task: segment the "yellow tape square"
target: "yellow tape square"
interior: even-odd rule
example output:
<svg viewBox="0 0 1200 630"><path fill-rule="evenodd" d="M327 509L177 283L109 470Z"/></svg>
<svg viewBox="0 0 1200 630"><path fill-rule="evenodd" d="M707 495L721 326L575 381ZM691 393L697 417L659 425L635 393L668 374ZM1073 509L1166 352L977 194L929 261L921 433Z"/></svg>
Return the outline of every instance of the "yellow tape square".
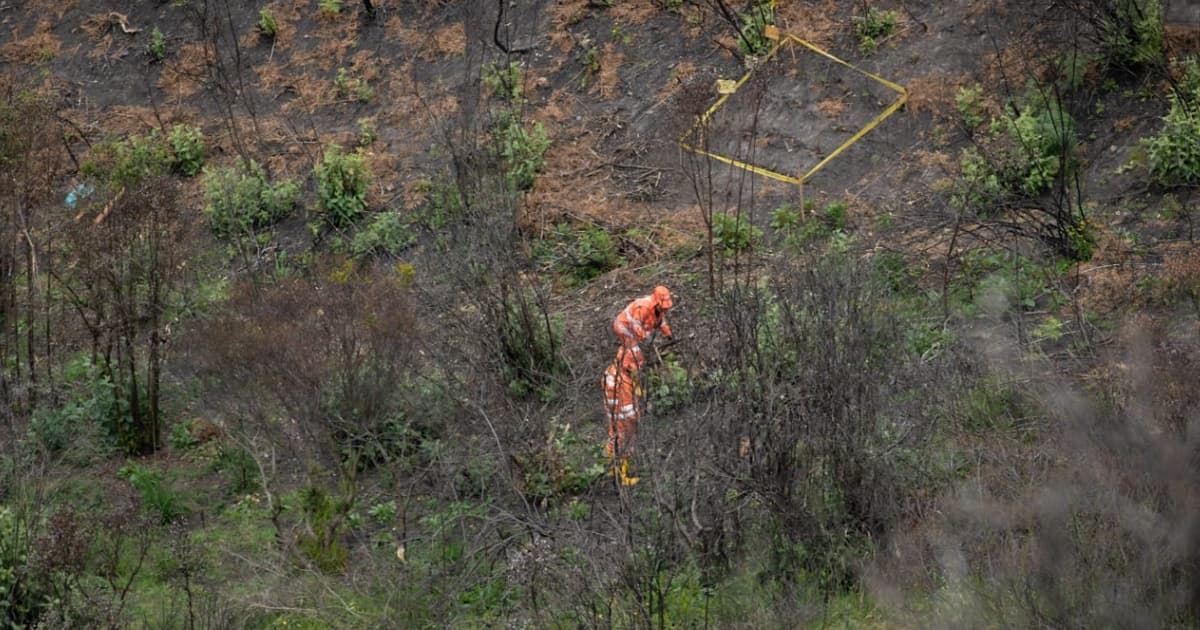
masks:
<svg viewBox="0 0 1200 630"><path fill-rule="evenodd" d="M780 181L797 185L801 185L839 155L903 106L908 100L908 92L903 86L861 69L837 57L815 45L791 34L775 32L781 39L763 58L756 66L735 82L724 80L718 80L718 99L679 140L681 148L748 171ZM896 92L899 97L883 111L822 159L813 167L798 177L776 172L772 170L692 146L689 142L711 119L714 113L743 85L752 77L756 69L763 66L776 56L783 47L799 46L862 75Z"/></svg>

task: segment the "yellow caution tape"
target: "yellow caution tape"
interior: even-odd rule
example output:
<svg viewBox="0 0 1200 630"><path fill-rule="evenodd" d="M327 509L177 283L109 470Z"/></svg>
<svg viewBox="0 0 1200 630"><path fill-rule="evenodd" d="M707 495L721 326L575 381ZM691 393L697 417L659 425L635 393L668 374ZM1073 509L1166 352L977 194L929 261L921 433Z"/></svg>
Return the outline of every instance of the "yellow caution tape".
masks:
<svg viewBox="0 0 1200 630"><path fill-rule="evenodd" d="M794 42L828 59L863 75L897 92L900 97L866 125L800 177L789 176L772 170L700 149L688 143L688 138L697 133L708 123L713 115L754 73L754 68L749 71L735 83L724 80L718 80L719 99L699 117L696 122L680 139L680 146L684 149L763 176L790 184L801 185L838 156L902 107L908 101L909 93L903 86L861 69L831 54L812 43L790 34L783 34L781 39L762 59L758 65L764 64L774 57L781 48ZM770 35L780 36L776 28L767 38L776 39Z"/></svg>

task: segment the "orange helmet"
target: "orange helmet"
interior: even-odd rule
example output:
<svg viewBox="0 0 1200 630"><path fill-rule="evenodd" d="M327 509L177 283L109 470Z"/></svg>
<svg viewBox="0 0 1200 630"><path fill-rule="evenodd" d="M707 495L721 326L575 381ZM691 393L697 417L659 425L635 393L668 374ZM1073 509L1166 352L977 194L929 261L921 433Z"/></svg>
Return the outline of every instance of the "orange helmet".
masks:
<svg viewBox="0 0 1200 630"><path fill-rule="evenodd" d="M652 295L655 303L665 310L672 308L673 304L672 293L664 286L660 285L655 287Z"/></svg>

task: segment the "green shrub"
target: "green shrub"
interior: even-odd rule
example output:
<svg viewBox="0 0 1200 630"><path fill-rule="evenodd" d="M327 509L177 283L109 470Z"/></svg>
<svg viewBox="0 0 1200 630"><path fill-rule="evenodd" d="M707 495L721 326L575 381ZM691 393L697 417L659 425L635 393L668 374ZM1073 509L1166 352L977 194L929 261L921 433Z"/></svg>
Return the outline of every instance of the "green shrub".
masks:
<svg viewBox="0 0 1200 630"><path fill-rule="evenodd" d="M532 188L536 176L543 166L545 153L551 142L546 136L543 125L539 122L527 130L516 115L510 112L501 116L493 130L493 135L498 147L498 151L510 185L517 191L526 191Z"/></svg>
<svg viewBox="0 0 1200 630"><path fill-rule="evenodd" d="M727 256L734 256L750 250L762 236L762 231L750 223L748 217L723 213L714 213L712 226L714 245L718 251Z"/></svg>
<svg viewBox="0 0 1200 630"><path fill-rule="evenodd" d="M435 180L420 180L414 188L414 192L424 195L424 202L416 214L416 221L428 230L437 231L447 226L452 219L460 214L464 208L461 192L452 180L447 177Z"/></svg>
<svg viewBox="0 0 1200 630"><path fill-rule="evenodd" d="M319 5L319 9L322 14L326 16L335 16L341 13L343 7L342 4L342 0L320 0Z"/></svg>
<svg viewBox="0 0 1200 630"><path fill-rule="evenodd" d="M157 517L160 523L169 524L188 512L181 494L167 481L160 472L131 461L117 472L119 477L126 480L141 495L143 509Z"/></svg>
<svg viewBox="0 0 1200 630"><path fill-rule="evenodd" d="M308 525L305 532L299 535L297 539L298 547L316 567L323 572L331 574L340 573L345 567L349 552L339 538L340 523L338 517L349 513L353 506L347 502L333 497L320 488L310 486L300 491L301 510Z"/></svg>
<svg viewBox="0 0 1200 630"><path fill-rule="evenodd" d="M773 211L770 227L782 237L784 245L794 250L800 250L806 243L845 234L847 226L847 204L841 201L828 203L820 212L816 212L816 204L811 201L805 202L807 218L803 217L801 212L793 206L785 205Z"/></svg>
<svg viewBox="0 0 1200 630"><path fill-rule="evenodd" d="M521 474L521 492L529 500L540 501L558 497L580 495L607 472L606 462L596 457L593 441L583 439L567 424L552 424L546 439L532 450L514 457Z"/></svg>
<svg viewBox="0 0 1200 630"><path fill-rule="evenodd" d="M186 176L193 176L201 170L204 164L206 148L202 131L197 127L186 125L175 125L167 137L174 153L174 168L180 173Z"/></svg>
<svg viewBox="0 0 1200 630"><path fill-rule="evenodd" d="M93 363L87 354L68 361L63 373L67 393L66 400L58 407L41 406L35 409L30 422L29 437L35 446L51 453L62 453L67 461L79 465L85 465L108 454L114 446L127 444L132 426L132 420L127 398L120 395L109 373Z"/></svg>
<svg viewBox="0 0 1200 630"><path fill-rule="evenodd" d="M190 450L199 444L199 440L191 433L191 422L179 422L173 426L169 437L169 441L173 449L180 451L185 451Z"/></svg>
<svg viewBox="0 0 1200 630"><path fill-rule="evenodd" d="M956 108L965 125L970 129L974 129L980 126L986 119L987 109L982 99L982 86L976 85L974 86L965 86L959 89L955 97Z"/></svg>
<svg viewBox="0 0 1200 630"><path fill-rule="evenodd" d="M396 211L388 210L375 215L365 227L358 231L353 238L350 245L351 254L355 257L362 257L372 255L386 255L395 257L416 242L416 236L410 224Z"/></svg>
<svg viewBox="0 0 1200 630"><path fill-rule="evenodd" d="M278 26L272 11L268 8L263 8L259 10L257 26L260 34L265 37L274 38L278 31Z"/></svg>
<svg viewBox="0 0 1200 630"><path fill-rule="evenodd" d="M248 234L277 222L288 215L298 201L300 192L299 184L294 180L286 180L273 185L267 181L265 170L256 162L252 160L248 163L240 161L233 167L205 169L204 174L206 201L204 212L214 233L220 236L228 236Z"/></svg>
<svg viewBox="0 0 1200 630"><path fill-rule="evenodd" d="M395 500L391 500L376 504L369 508L367 512L370 518L380 525L386 526L394 523L398 512Z"/></svg>
<svg viewBox="0 0 1200 630"><path fill-rule="evenodd" d="M861 52L868 54L874 51L878 44L879 40L884 39L894 34L899 14L890 10L882 11L874 7L869 7L865 15L855 19L855 30L859 38L859 47Z"/></svg>
<svg viewBox="0 0 1200 630"><path fill-rule="evenodd" d="M741 15L742 23L739 46L743 54L750 56L756 56L766 53L771 49L773 42L766 37L766 26L775 25L774 2L758 2L752 6L748 12Z"/></svg>
<svg viewBox="0 0 1200 630"><path fill-rule="evenodd" d="M160 62L165 58L167 51L167 45L164 35L157 26L150 33L150 38L146 46L146 54L153 62Z"/></svg>
<svg viewBox="0 0 1200 630"><path fill-rule="evenodd" d="M319 199L327 223L336 228L344 227L354 223L360 218L366 207L366 199L370 184L371 176L365 157L361 152L351 153L344 153L339 145L329 145L325 150L322 162L315 167Z"/></svg>
<svg viewBox="0 0 1200 630"><path fill-rule="evenodd" d="M1152 177L1158 182L1165 185L1200 183L1200 68L1194 58L1186 66L1178 91L1169 95L1170 106L1162 128L1158 134L1142 140L1141 144L1145 151Z"/></svg>
<svg viewBox="0 0 1200 630"><path fill-rule="evenodd" d="M215 458L212 463L212 468L224 477L228 486L228 492L235 494L246 494L258 491L261 487L261 479L260 472L252 455L246 449L228 442L221 442Z"/></svg>
<svg viewBox="0 0 1200 630"><path fill-rule="evenodd" d="M520 64L514 61L505 66L502 62L497 61L485 65L482 70L481 79L484 86L489 92L510 100L520 100L523 94L522 83L522 72Z"/></svg>
<svg viewBox="0 0 1200 630"><path fill-rule="evenodd" d="M674 354L668 353L663 356L662 364L648 371L646 379L645 390L647 398L653 410L657 413L666 412L680 407L685 404L691 399L692 391L691 382L687 371Z"/></svg>
<svg viewBox="0 0 1200 630"><path fill-rule="evenodd" d="M96 145L81 166L81 172L85 177L108 185L115 189L134 185L146 179L167 173L174 162L167 144L156 129L147 135L135 135L123 140L109 140Z"/></svg>
<svg viewBox="0 0 1200 630"><path fill-rule="evenodd" d="M960 176L951 199L961 207L985 208L1001 196L1017 194L1035 196L1045 191L1071 166L1075 142L1075 122L1060 100L1032 91L1015 115L1007 111L993 120L978 144L986 149L987 155L974 146L964 149L960 158Z"/></svg>
<svg viewBox="0 0 1200 630"><path fill-rule="evenodd" d="M565 222L553 227L544 239L538 242L536 249L537 256L552 268L569 274L573 285L581 285L623 264L615 242L610 234L600 226L588 225L576 229Z"/></svg>
<svg viewBox="0 0 1200 630"><path fill-rule="evenodd" d="M365 147L374 143L378 138L378 132L375 123L369 118L359 118L358 123L359 130L358 145L361 147Z"/></svg>
<svg viewBox="0 0 1200 630"><path fill-rule="evenodd" d="M541 399L547 401L556 397L558 393L554 386L556 377L567 368L561 353L564 323L561 317L550 317L546 311L545 304L529 291L511 293L505 301L498 305L500 309L493 320L498 329L496 335L500 344L499 350L504 364L504 377L512 394L523 398L535 393Z"/></svg>
<svg viewBox="0 0 1200 630"><path fill-rule="evenodd" d="M374 91L365 78L351 76L347 68L343 67L338 69L334 81L335 95L339 98L345 99L352 98L363 103L369 102L374 97Z"/></svg>
<svg viewBox="0 0 1200 630"><path fill-rule="evenodd" d="M1134 64L1145 64L1161 58L1163 51L1163 21L1161 0L1110 0L1112 4L1104 29L1107 47L1112 55L1119 61Z"/></svg>

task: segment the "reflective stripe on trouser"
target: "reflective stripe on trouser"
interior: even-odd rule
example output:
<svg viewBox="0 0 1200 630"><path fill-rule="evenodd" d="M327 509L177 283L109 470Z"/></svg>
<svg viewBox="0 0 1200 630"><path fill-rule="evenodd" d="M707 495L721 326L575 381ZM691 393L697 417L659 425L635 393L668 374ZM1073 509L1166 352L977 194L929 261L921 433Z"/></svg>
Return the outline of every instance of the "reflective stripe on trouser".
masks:
<svg viewBox="0 0 1200 630"><path fill-rule="evenodd" d="M623 459L628 457L633 450L636 436L636 425L639 415L636 410L631 413L608 413L608 424L609 438L606 444L606 453L609 457L618 456Z"/></svg>

